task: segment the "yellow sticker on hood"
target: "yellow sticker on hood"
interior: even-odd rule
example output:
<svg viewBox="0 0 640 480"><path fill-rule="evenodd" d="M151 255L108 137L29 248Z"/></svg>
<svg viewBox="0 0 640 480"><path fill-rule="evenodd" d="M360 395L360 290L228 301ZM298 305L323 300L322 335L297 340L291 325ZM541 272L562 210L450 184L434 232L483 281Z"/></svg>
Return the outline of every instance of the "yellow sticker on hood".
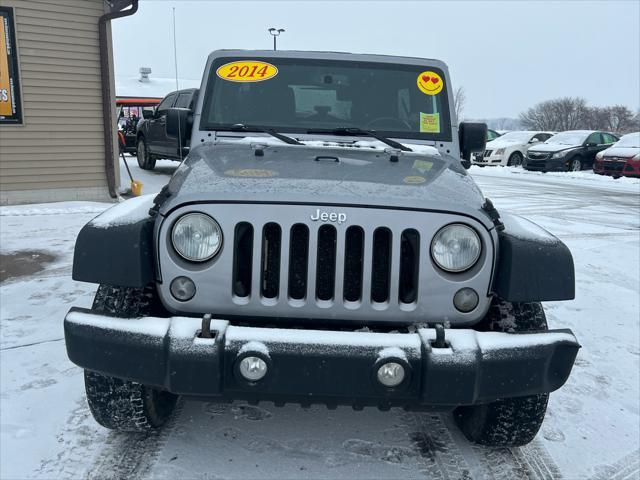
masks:
<svg viewBox="0 0 640 480"><path fill-rule="evenodd" d="M417 85L420 91L421 91L427 95L435 95L441 92L443 88L443 81L439 74L432 71L424 71L419 74L417 78Z"/></svg>
<svg viewBox="0 0 640 480"><path fill-rule="evenodd" d="M440 133L440 118L439 113L428 114L426 113L420 112L420 133Z"/></svg>
<svg viewBox="0 0 640 480"><path fill-rule="evenodd" d="M405 184L421 184L426 182L425 178L421 176L406 176L403 180Z"/></svg>
<svg viewBox="0 0 640 480"><path fill-rule="evenodd" d="M278 73L278 68L271 64L262 61L246 60L227 63L221 66L216 70L216 74L222 79L235 82L257 82L267 80L275 77Z"/></svg>

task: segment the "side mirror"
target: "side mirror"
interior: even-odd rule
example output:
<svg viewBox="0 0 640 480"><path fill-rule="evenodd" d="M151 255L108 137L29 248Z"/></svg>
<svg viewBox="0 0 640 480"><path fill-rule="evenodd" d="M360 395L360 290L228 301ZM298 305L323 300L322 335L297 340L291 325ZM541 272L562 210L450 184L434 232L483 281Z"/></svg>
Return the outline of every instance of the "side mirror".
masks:
<svg viewBox="0 0 640 480"><path fill-rule="evenodd" d="M593 142L589 142L584 145L587 147L593 147L598 145L598 144Z"/></svg>
<svg viewBox="0 0 640 480"><path fill-rule="evenodd" d="M181 145L185 147L191 137L191 133L193 122L193 113L190 109L184 108L171 108L167 110L166 123L166 133L168 137L179 138L181 139Z"/></svg>
<svg viewBox="0 0 640 480"><path fill-rule="evenodd" d="M537 138L533 138L528 142L531 144L539 143L540 141L541 140Z"/></svg>
<svg viewBox="0 0 640 480"><path fill-rule="evenodd" d="M484 152L486 145L487 125L484 123L461 122L458 131L461 155L463 160L462 165L468 169L471 165L471 154L477 152Z"/></svg>
<svg viewBox="0 0 640 480"><path fill-rule="evenodd" d="M142 109L142 117L145 119L150 119L154 117L155 110Z"/></svg>

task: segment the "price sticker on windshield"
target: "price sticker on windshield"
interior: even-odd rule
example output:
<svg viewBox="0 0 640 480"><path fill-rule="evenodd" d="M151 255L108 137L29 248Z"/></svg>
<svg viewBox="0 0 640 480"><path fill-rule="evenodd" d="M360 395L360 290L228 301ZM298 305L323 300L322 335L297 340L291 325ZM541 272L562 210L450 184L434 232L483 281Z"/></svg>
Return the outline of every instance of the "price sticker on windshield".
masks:
<svg viewBox="0 0 640 480"><path fill-rule="evenodd" d="M248 61L237 61L225 64L219 67L216 72L219 77L225 80L235 82L257 82L267 80L273 78L278 74L278 68L271 64L260 61L246 60Z"/></svg>

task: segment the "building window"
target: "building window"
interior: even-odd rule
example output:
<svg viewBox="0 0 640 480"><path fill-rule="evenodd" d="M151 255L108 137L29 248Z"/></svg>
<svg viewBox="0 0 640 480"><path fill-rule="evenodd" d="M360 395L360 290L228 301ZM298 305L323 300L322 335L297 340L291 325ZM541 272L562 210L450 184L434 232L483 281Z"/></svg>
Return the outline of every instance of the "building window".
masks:
<svg viewBox="0 0 640 480"><path fill-rule="evenodd" d="M22 107L18 68L18 61L13 8L9 7L0 7L0 124L22 124Z"/></svg>

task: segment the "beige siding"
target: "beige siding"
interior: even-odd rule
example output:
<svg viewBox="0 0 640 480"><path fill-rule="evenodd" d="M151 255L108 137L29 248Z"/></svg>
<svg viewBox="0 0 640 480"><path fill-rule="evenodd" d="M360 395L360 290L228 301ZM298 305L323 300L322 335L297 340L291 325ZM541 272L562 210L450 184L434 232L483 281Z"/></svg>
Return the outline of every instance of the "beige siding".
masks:
<svg viewBox="0 0 640 480"><path fill-rule="evenodd" d="M3 5L13 7L18 48L23 111L23 125L0 125L0 187L3 203L11 202L11 191L17 201L29 201L30 195L36 201L43 201L55 189L60 190L55 199L103 196L105 201L107 189L104 161L105 155L102 118L98 18L105 12L103 0L2 0ZM73 193L82 187L93 194Z"/></svg>

